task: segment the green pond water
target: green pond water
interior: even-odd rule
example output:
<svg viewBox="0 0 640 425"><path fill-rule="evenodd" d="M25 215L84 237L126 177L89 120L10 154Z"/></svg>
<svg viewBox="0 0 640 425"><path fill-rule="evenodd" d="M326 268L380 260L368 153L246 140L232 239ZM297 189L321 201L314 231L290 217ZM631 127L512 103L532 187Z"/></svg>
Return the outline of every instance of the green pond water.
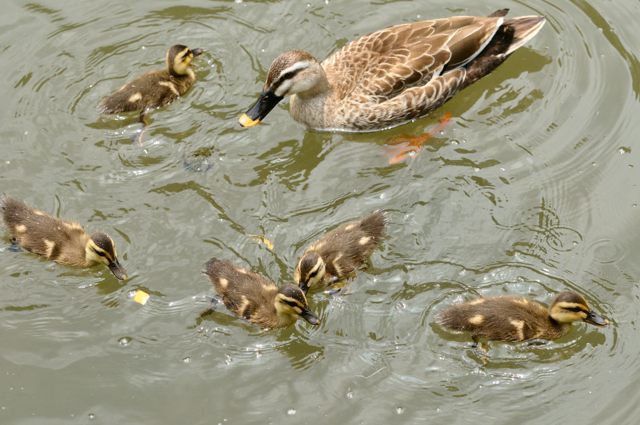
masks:
<svg viewBox="0 0 640 425"><path fill-rule="evenodd" d="M6 0L0 18L0 189L44 210L111 233L131 279L120 283L104 268L70 269L12 250L7 236L0 245L0 424L425 424L637 424L640 417L640 371L639 280L640 168L640 64L638 60L640 5L636 0L598 1L317 1L28 1ZM291 120L285 101L257 128L241 129L236 119L257 98L271 60L285 49L304 48L322 58L357 36L398 23L459 14L485 15L507 6L513 15L541 14L549 20L540 33L489 76L465 90L428 117L390 131L358 135L311 132ZM211 256L231 260L280 282L291 281L295 264L304 247L328 229L377 209L388 211L388 239L341 295L313 294L309 302L323 322L315 328L301 321L291 328L264 332L230 315L224 307L201 317L215 292L201 269ZM480 295L520 294L547 303L561 290L576 290L613 323L602 329L579 323L562 339L543 345L492 343L486 365L470 347L468 338L446 332L433 322L441 308ZM199 81L185 97L153 114L141 147L131 140L139 129L136 115L99 116L97 101L140 72L162 66L166 47L176 43L208 49L196 62ZM428 132L447 111L452 121L408 161L390 165L386 145L395 137ZM146 306L133 302L130 294L140 288L151 295ZM272 251L255 239L256 234L274 242Z"/></svg>

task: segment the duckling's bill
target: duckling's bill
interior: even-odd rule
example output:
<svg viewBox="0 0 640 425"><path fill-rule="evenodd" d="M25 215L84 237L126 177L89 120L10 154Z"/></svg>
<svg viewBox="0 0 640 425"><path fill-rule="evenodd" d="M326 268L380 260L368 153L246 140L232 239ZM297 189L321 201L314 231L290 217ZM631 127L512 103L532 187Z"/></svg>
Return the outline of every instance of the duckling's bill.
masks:
<svg viewBox="0 0 640 425"><path fill-rule="evenodd" d="M320 320L319 319L313 312L308 309L306 309L301 312L300 316L310 324L315 326L320 324Z"/></svg>
<svg viewBox="0 0 640 425"><path fill-rule="evenodd" d="M120 280L126 280L128 277L127 273L123 266L121 265L117 259L113 260L115 261L108 263L108 267L115 277Z"/></svg>
<svg viewBox="0 0 640 425"><path fill-rule="evenodd" d="M609 324L609 320L603 317L592 311L587 312L587 316L584 320L584 322L597 326L605 326Z"/></svg>
<svg viewBox="0 0 640 425"><path fill-rule="evenodd" d="M283 98L282 96L278 96L273 91L269 90L267 91L263 91L255 104L250 107L249 110L240 117L239 121L241 125L246 128L252 127L260 123L268 114Z"/></svg>

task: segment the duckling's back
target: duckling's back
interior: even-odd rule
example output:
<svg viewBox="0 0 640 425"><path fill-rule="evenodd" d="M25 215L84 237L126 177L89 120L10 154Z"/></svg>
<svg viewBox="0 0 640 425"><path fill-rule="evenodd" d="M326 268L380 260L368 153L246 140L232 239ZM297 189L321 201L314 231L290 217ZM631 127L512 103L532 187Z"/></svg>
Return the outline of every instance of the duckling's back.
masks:
<svg viewBox="0 0 640 425"><path fill-rule="evenodd" d="M438 318L438 323L451 330L470 332L474 339L485 338L490 340L519 341L535 338L546 339L554 339L560 337L564 332L563 326L551 320L548 309L539 303L520 297L505 296L501 297L479 298L469 302L454 305L441 312Z"/></svg>
<svg viewBox="0 0 640 425"><path fill-rule="evenodd" d="M265 278L257 274L236 266L228 261L213 258L205 264L205 272L209 277L217 292L221 297L223 302L228 309L245 319L255 321L252 317L260 310L266 309L275 315L274 300L278 290L277 286Z"/></svg>
<svg viewBox="0 0 640 425"><path fill-rule="evenodd" d="M80 225L53 217L41 211L31 208L21 201L2 194L0 201L0 206L2 210L4 222L14 240L25 249L34 253L46 256L57 261L62 252L65 243L73 240L80 241L81 247L80 252L84 254L84 240L86 234Z"/></svg>
<svg viewBox="0 0 640 425"><path fill-rule="evenodd" d="M354 272L366 262L368 258L384 238L385 232L386 219L383 211L377 211L359 220L346 223L328 233L315 244L310 247L318 252L325 261L328 273L337 276L343 276ZM336 264L340 264L339 270L334 270Z"/></svg>
<svg viewBox="0 0 640 425"><path fill-rule="evenodd" d="M152 71L142 75L122 87L114 93L102 99L97 109L102 113L112 114L125 112L140 111L147 109L160 107L166 105L185 93L191 86L193 82L189 76L171 76L167 70L161 71Z"/></svg>

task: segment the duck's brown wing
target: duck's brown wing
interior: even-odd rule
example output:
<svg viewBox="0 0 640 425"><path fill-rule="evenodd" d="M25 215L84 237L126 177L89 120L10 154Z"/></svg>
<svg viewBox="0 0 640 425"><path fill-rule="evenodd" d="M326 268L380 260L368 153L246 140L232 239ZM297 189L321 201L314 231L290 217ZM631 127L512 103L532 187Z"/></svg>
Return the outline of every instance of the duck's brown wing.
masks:
<svg viewBox="0 0 640 425"><path fill-rule="evenodd" d="M505 19L506 10L501 10L488 17L459 16L399 25L370 34L352 42L322 63L334 90L334 95L344 101L334 112L355 130L372 130L390 127L423 115L444 103L458 91L495 69L508 55L535 35L544 23L544 18L535 16Z"/></svg>
<svg viewBox="0 0 640 425"><path fill-rule="evenodd" d="M483 17L458 16L448 18L423 21L393 26L362 37L353 41L325 60L322 64L330 79L333 74L341 78L331 80L333 87L342 99L361 96L376 96L379 101L384 101L411 87L423 85L447 68L451 69L464 64L479 54L493 36L505 18L499 17Z"/></svg>

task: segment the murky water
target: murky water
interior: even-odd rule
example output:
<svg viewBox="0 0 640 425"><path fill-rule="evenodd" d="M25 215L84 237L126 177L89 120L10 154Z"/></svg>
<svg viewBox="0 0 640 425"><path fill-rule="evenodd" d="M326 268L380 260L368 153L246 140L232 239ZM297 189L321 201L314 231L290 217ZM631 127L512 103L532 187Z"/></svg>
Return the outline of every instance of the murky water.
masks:
<svg viewBox="0 0 640 425"><path fill-rule="evenodd" d="M128 423L145 424L353 423L636 424L640 413L640 331L637 325L640 267L633 252L639 249L640 191L638 154L640 70L637 54L640 5L637 1L494 2L396 1L146 2L115 0L98 5L75 0L38 2L8 1L0 18L1 126L0 189L43 209L112 233L131 279L121 284L105 269L67 269L9 249L7 240L0 247L0 422L7 424ZM237 126L237 116L255 99L272 58L285 49L302 47L322 57L356 36L396 23L455 14L484 14L509 6L512 15L543 14L549 21L541 33L490 76L473 85L428 118L384 133L347 135L307 132L289 117L285 107L276 108L263 125L248 131ZM291 279L296 259L307 244L326 229L379 208L389 211L389 238L341 297L315 293L310 303L324 321L318 329L301 322L291 329L263 332L227 314L224 308L200 318L214 290L199 270L212 255L242 263L282 283ZM613 319L612 326L602 330L579 324L565 337L547 345L493 344L486 366L462 337L451 335L432 323L439 309L479 294L524 294L545 302L565 288L583 293L595 310ZM131 141L139 127L134 115L121 120L99 116L94 108L99 99L141 71L161 66L166 47L177 42L209 50L198 62L198 83L184 99L154 114L142 147ZM431 128L446 111L454 118L416 158L389 166L384 144L401 134L418 135ZM131 290L143 289L152 296L144 307L131 301ZM262 234L274 243L273 253L252 236Z"/></svg>

